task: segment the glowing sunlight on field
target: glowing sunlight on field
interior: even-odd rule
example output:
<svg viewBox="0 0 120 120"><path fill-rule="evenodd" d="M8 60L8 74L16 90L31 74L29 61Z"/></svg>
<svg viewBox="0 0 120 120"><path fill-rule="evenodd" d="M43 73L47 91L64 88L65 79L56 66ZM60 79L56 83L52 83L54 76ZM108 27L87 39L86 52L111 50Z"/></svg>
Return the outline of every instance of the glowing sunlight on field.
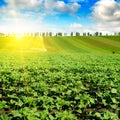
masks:
<svg viewBox="0 0 120 120"><path fill-rule="evenodd" d="M47 50L45 47L43 39L43 37L39 37L42 39L40 39L41 41L41 45L42 51L46 52Z"/></svg>
<svg viewBox="0 0 120 120"><path fill-rule="evenodd" d="M23 36L22 34L17 34L15 35L16 39L17 40L21 40Z"/></svg>
<svg viewBox="0 0 120 120"><path fill-rule="evenodd" d="M48 50L45 48L44 37L40 36L30 35L32 36L26 36L26 34L22 34L14 33L12 34L10 34L10 35L3 38L2 38L1 42L2 40L4 44L2 46L3 49L16 50L29 50L38 51L45 52Z"/></svg>

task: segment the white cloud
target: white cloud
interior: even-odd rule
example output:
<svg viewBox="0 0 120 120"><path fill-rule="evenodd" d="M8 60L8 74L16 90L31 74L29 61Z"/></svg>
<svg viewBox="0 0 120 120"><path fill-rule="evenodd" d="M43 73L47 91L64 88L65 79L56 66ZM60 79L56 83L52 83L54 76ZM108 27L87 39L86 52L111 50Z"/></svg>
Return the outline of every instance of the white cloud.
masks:
<svg viewBox="0 0 120 120"><path fill-rule="evenodd" d="M6 6L0 7L0 31L9 31L13 32L13 31L17 32L32 31L45 31L45 29L49 31L50 31L49 26L51 29L55 29L55 26L53 25L51 26L50 24L44 23L44 20L43 20L45 16L55 15L58 13L66 13L70 14L76 12L77 12L81 5L76 2L72 2L66 3L62 0L6 0L4 1L8 4Z"/></svg>
<svg viewBox="0 0 120 120"><path fill-rule="evenodd" d="M42 4L43 0L5 0L8 4L9 7L16 9L26 9L31 10L29 9L35 10L39 9L39 8Z"/></svg>
<svg viewBox="0 0 120 120"><path fill-rule="evenodd" d="M44 4L45 8L45 9L50 10L52 10L55 6L56 0L45 0Z"/></svg>
<svg viewBox="0 0 120 120"><path fill-rule="evenodd" d="M62 0L5 0L6 2L7 4L8 2L8 7L12 9L25 10L55 10L55 9L59 12L64 12L73 13L77 11L80 7L80 6L77 2L67 3L66 3Z"/></svg>
<svg viewBox="0 0 120 120"><path fill-rule="evenodd" d="M110 22L111 21L120 21L120 3L117 2L113 0L101 0L97 2L93 8L93 13L92 13L94 18L99 21L99 20L102 21Z"/></svg>
<svg viewBox="0 0 120 120"><path fill-rule="evenodd" d="M67 13L72 13L77 12L80 7L81 6L77 3L65 4L65 2L61 1L57 1L55 6L56 10L57 10L64 13L64 12Z"/></svg>
<svg viewBox="0 0 120 120"><path fill-rule="evenodd" d="M67 3L62 0L5 0L8 4L8 5L1 8L0 9L0 20L4 22L2 24L0 21L0 30L4 30L8 29L8 31L41 31L41 30L45 31L45 29L49 31L50 31L50 27L53 30L57 31L57 29L65 31L64 29L55 27L54 25L48 25L50 24L45 25L43 20L45 15L46 16L52 14L55 12L58 13L69 13L69 14L77 12L80 9L81 5L77 2L88 2L88 0L68 0L69 2ZM120 31L120 3L119 1L111 0L98 0L100 1L96 2L92 9L92 14L91 16L94 21L95 21L94 24L88 26L84 26L78 23L73 23L67 27L66 26L66 31L73 31L88 32L93 32L97 31L110 32Z"/></svg>
<svg viewBox="0 0 120 120"><path fill-rule="evenodd" d="M110 32L112 32L110 33L120 31L120 3L114 0L101 0L95 3L97 4L94 5L92 9L93 11L91 16L94 21L95 22L97 23L93 25L96 26L96 30Z"/></svg>
<svg viewBox="0 0 120 120"><path fill-rule="evenodd" d="M68 3L63 2L65 1L55 0L45 0L45 4L44 2L45 6L45 9L48 10L56 10L57 12L66 13L72 13L77 12L80 7L80 6L81 5L76 2Z"/></svg>
<svg viewBox="0 0 120 120"><path fill-rule="evenodd" d="M76 23L72 23L71 25L70 23L70 28L74 28L77 29L75 28L79 29L83 27L82 24Z"/></svg>
<svg viewBox="0 0 120 120"><path fill-rule="evenodd" d="M81 6L77 3L66 4L65 2L61 1L57 1L55 5L55 9L60 12L67 13L72 13L77 12L80 7Z"/></svg>
<svg viewBox="0 0 120 120"><path fill-rule="evenodd" d="M90 0L68 0L71 2L88 2Z"/></svg>
<svg viewBox="0 0 120 120"><path fill-rule="evenodd" d="M69 34L72 32L75 34L77 32L79 32L81 34L86 31L86 29L82 24L78 23L72 23L68 25L63 28L62 31Z"/></svg>

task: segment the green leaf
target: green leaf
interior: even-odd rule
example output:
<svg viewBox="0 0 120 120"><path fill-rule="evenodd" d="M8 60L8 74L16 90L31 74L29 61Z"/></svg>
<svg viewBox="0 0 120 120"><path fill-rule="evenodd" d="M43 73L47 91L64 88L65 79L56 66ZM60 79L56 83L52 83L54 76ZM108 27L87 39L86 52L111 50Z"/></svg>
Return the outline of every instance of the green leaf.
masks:
<svg viewBox="0 0 120 120"><path fill-rule="evenodd" d="M95 99L91 98L90 97L89 101L94 104L95 103Z"/></svg>
<svg viewBox="0 0 120 120"><path fill-rule="evenodd" d="M80 109L76 111L79 113L82 113L82 110Z"/></svg>
<svg viewBox="0 0 120 120"><path fill-rule="evenodd" d="M4 114L5 115L1 115L0 117L0 120L11 120L11 118Z"/></svg>
<svg viewBox="0 0 120 120"><path fill-rule="evenodd" d="M9 108L9 106L5 104L8 102L4 101L1 101L0 104L0 109L7 108Z"/></svg>
<svg viewBox="0 0 120 120"><path fill-rule="evenodd" d="M79 105L79 108L85 108L87 106L84 104L85 103L81 101Z"/></svg>
<svg viewBox="0 0 120 120"><path fill-rule="evenodd" d="M20 99L19 101L15 103L17 105L21 107L23 104L23 103Z"/></svg>
<svg viewBox="0 0 120 120"><path fill-rule="evenodd" d="M22 109L22 112L24 116L28 116L30 113L30 109L27 107L26 107Z"/></svg>
<svg viewBox="0 0 120 120"><path fill-rule="evenodd" d="M111 98L111 99L113 103L118 103L116 99L115 98Z"/></svg>
<svg viewBox="0 0 120 120"><path fill-rule="evenodd" d="M113 93L117 93L117 90L114 88L112 88L111 91Z"/></svg>
<svg viewBox="0 0 120 120"><path fill-rule="evenodd" d="M115 105L110 105L112 108L117 110L118 109L118 105L114 104Z"/></svg>
<svg viewBox="0 0 120 120"><path fill-rule="evenodd" d="M13 109L12 114L14 117L20 117L21 119L22 115L18 112L20 111L14 110Z"/></svg>
<svg viewBox="0 0 120 120"><path fill-rule="evenodd" d="M97 112L95 114L96 117L101 118L101 113Z"/></svg>
<svg viewBox="0 0 120 120"><path fill-rule="evenodd" d="M102 99L102 103L106 106L107 104L105 99Z"/></svg>

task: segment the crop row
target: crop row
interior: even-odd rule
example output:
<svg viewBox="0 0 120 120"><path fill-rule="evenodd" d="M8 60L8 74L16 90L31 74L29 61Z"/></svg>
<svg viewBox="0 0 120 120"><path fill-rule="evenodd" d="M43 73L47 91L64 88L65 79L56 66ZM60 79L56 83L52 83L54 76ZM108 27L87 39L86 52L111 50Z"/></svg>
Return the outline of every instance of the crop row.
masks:
<svg viewBox="0 0 120 120"><path fill-rule="evenodd" d="M105 56L99 55L81 55L77 54L73 55L65 54L55 54L47 53L43 54L39 53L28 53L30 52L23 53L17 52L15 53L1 53L0 56L3 59L0 59L0 115L1 113L0 119L3 120L37 120L41 119L42 120L79 120L83 119L87 120L92 119L103 119L120 120L120 62L119 64L120 59L119 55L109 55Z"/></svg>

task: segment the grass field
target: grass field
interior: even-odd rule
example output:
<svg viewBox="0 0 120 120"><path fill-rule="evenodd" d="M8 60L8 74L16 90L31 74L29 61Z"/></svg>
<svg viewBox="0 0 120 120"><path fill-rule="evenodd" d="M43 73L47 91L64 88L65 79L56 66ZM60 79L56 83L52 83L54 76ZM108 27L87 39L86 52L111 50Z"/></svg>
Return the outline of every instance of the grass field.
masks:
<svg viewBox="0 0 120 120"><path fill-rule="evenodd" d="M0 120L97 120L119 120L120 118L120 36L116 36L86 37L80 36L78 37L35 37L13 38L10 37L0 38L0 104Z"/></svg>
<svg viewBox="0 0 120 120"><path fill-rule="evenodd" d="M25 50L32 49L45 49L49 52L53 52L74 53L111 53L113 52L120 53L120 36L108 36L94 37L96 36L89 37L91 36L86 37L82 36L77 37L73 36L75 37L26 37L20 38L10 37L6 37L0 38L0 48L3 49L27 49Z"/></svg>

